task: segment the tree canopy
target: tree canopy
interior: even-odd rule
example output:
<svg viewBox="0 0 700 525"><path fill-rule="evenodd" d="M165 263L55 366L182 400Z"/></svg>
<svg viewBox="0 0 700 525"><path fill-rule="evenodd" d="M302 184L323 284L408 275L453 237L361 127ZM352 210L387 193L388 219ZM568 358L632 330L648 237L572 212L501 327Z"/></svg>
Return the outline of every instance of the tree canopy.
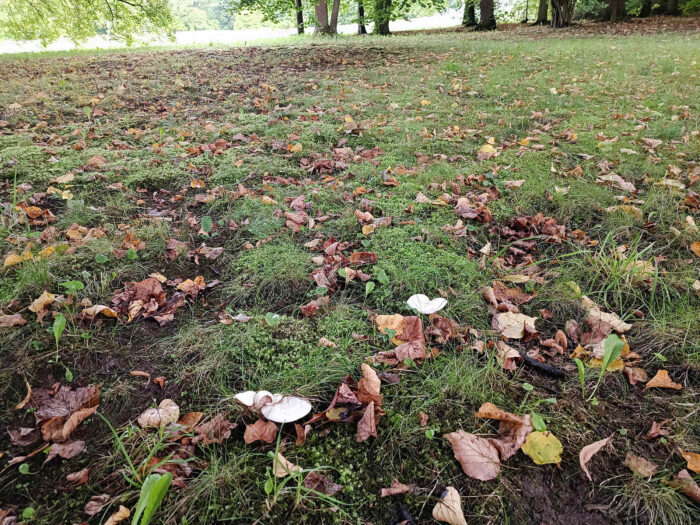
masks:
<svg viewBox="0 0 700 525"><path fill-rule="evenodd" d="M0 27L9 37L20 40L31 39L39 39L45 43L66 35L77 42L99 34L103 34L131 43L136 35L150 33L166 33L172 31L173 19L168 0L56 0L0 0Z"/></svg>

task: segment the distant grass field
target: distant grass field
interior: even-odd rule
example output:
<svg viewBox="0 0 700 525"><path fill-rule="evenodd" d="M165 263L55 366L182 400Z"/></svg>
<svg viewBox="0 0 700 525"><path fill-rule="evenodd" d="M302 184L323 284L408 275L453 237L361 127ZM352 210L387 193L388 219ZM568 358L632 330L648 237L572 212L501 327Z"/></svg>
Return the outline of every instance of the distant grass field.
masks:
<svg viewBox="0 0 700 525"><path fill-rule="evenodd" d="M34 426L32 411L13 409L26 395L25 377L33 389L50 388L57 380L75 386L102 383L99 411L116 430L94 415L74 431L86 449L71 460L58 458L43 466L44 452L25 460L29 474L7 461L35 449L13 445L4 431L0 439L0 509L36 509L31 523L103 523L121 504L133 509L139 490L125 481L122 445L134 464L172 451L155 432L142 431L135 421L144 410L169 397L185 412L221 413L239 425L225 442L197 448L183 487L171 487L156 517L156 523L394 523L399 506L425 524L445 485L458 488L468 523L692 523L700 518L697 506L666 483L687 464L677 450L700 452L700 283L698 213L700 170L700 37L695 33L547 38L537 34L442 32L382 38L310 39L299 45L1 58L0 123L0 255L32 253L33 258L0 269L0 314L20 313L29 323L0 330L0 421L5 429ZM415 292L449 299L443 313L487 342L497 340L481 289L504 276L531 271L507 262L512 242L503 232L517 218L541 213L587 239L551 243L538 236L531 256L539 277L518 286L536 297L521 310L544 318L539 331L550 336L572 319L583 325L582 294L634 325L626 339L650 377L665 368L683 390L642 389L619 372L605 374L593 404L584 399L572 360L565 379L555 380L521 365L515 373L502 370L491 347L482 352L447 342L431 360L400 365L398 384L382 383L385 415L378 420L378 438L356 443L354 425L316 426L299 447L291 424L281 430L285 457L307 469L320 468L344 488L333 501L290 489L271 495L265 491L275 445L244 444L243 430L254 419L232 400L238 391L263 389L306 396L317 413L327 408L340 381L348 374L359 380L362 361L393 346L372 324L374 314L412 314L405 302ZM473 414L487 400L517 415L537 411L564 446L562 466L536 465L521 453L508 460L497 480L480 482L465 476L442 434L458 430L493 435L496 427ZM186 304L162 327L152 320L77 319L81 300L108 306L116 291L157 272L169 279L218 279L222 283ZM337 290L320 289L310 276L319 252L304 245L318 237L354 243L350 251L374 252L378 263L362 267L375 287L340 277ZM41 325L27 308L44 290L58 294L67 280L84 283L71 304L49 306L69 319L58 346L51 331L51 312ZM491 221L463 219L463 231L455 232L455 195L498 191L487 203ZM577 461L581 447L613 434L613 448L591 461L593 484L585 478ZM303 195L316 225L295 231L284 219L294 199ZM629 452L660 465L651 479L636 476L622 464ZM420 487L416 493L380 499L379 491L394 479ZM54 223L30 225L21 203L52 211ZM393 220L365 235L354 210ZM93 495L110 494L110 504L91 519L82 510ZM305 318L299 307L327 294L331 301L314 316ZM669 420L666 438L644 439L653 421ZM104 232L93 240L78 240L67 233L79 226ZM164 389L129 374L134 369L165 377ZM65 475L88 467L88 483L74 488ZM186 254L203 245L224 250L214 259ZM611 173L634 185L634 192L598 178ZM169 256L169 239L186 243L178 257ZM600 371L588 368L584 381L590 393ZM498 154L488 159L478 153L489 143ZM253 318L249 322L226 321L241 312ZM322 336L338 346L319 346ZM215 153L195 149L212 143Z"/></svg>

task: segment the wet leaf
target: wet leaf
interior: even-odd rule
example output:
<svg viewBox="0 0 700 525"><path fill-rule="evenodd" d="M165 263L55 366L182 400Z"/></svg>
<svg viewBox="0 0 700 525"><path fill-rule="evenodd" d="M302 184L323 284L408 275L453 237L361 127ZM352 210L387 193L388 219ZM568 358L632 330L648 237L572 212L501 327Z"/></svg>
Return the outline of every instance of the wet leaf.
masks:
<svg viewBox="0 0 700 525"><path fill-rule="evenodd" d="M563 451L563 447L560 441L550 432L541 432L535 431L528 435L522 447L523 452L527 455L537 464L541 465L554 463L557 464L561 462L561 454Z"/></svg>
<svg viewBox="0 0 700 525"><path fill-rule="evenodd" d="M653 388L665 388L679 390L683 389L681 385L672 381L667 370L661 369L657 371L657 373L646 385L646 389Z"/></svg>
<svg viewBox="0 0 700 525"><path fill-rule="evenodd" d="M244 440L246 444L250 444L256 441L262 441L269 444L275 441L277 434L277 426L275 423L261 419L259 419L254 423L247 426L244 435Z"/></svg>
<svg viewBox="0 0 700 525"><path fill-rule="evenodd" d="M627 453L624 465L628 467L634 473L643 477L649 478L654 475L658 467L658 466L642 457Z"/></svg>
<svg viewBox="0 0 700 525"><path fill-rule="evenodd" d="M281 454L278 451L273 459L273 469L276 477L283 478L294 473L302 471L302 468L295 464L289 461Z"/></svg>
<svg viewBox="0 0 700 525"><path fill-rule="evenodd" d="M592 479L587 465L591 458L603 448L612 440L612 436L595 442L583 447L579 454L579 463L587 478L592 482Z"/></svg>
<svg viewBox="0 0 700 525"><path fill-rule="evenodd" d="M455 457L459 462L465 474L473 478L483 481L487 481L496 478L500 472L500 462L498 450L488 439L478 437L459 429L458 431L446 434L443 437L451 443Z"/></svg>
<svg viewBox="0 0 700 525"><path fill-rule="evenodd" d="M460 495L455 488L450 486L446 488L438 502L433 509L432 516L436 521L447 523L451 525L468 525L464 516L462 508Z"/></svg>

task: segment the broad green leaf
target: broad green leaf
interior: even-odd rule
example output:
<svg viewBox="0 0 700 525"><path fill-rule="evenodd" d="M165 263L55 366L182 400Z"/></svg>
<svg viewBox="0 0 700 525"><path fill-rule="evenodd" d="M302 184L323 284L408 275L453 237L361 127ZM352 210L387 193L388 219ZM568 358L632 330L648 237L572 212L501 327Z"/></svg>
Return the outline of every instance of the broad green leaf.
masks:
<svg viewBox="0 0 700 525"><path fill-rule="evenodd" d="M140 496L136 506L132 522L132 525L148 525L159 506L167 491L171 483L173 475L168 472L162 475L160 474L151 474L145 479L141 489Z"/></svg>

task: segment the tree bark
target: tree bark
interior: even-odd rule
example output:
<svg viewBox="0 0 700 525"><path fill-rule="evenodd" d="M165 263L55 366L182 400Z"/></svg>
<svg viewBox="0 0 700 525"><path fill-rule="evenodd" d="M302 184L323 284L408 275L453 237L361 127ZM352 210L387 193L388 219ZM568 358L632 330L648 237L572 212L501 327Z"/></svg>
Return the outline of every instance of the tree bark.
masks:
<svg viewBox="0 0 700 525"><path fill-rule="evenodd" d="M670 15L678 15L679 13L678 4L678 0L667 0L666 5L666 9L665 14Z"/></svg>
<svg viewBox="0 0 700 525"><path fill-rule="evenodd" d="M380 35L390 35L389 23L391 16L392 0L375 0L375 20L374 33Z"/></svg>
<svg viewBox="0 0 700 525"><path fill-rule="evenodd" d="M474 0L466 0L465 3L462 26L467 27L476 26L475 9Z"/></svg>
<svg viewBox="0 0 700 525"><path fill-rule="evenodd" d="M625 0L609 0L609 3L604 14L603 19L605 21L616 22L625 18L626 18L626 9Z"/></svg>
<svg viewBox="0 0 700 525"><path fill-rule="evenodd" d="M365 16L364 9L363 0L358 0L357 5L358 23L358 27L357 34L361 35L368 34L365 26Z"/></svg>
<svg viewBox="0 0 700 525"><path fill-rule="evenodd" d="M304 24L302 4L302 0L296 0L296 12L297 26L297 30L298 34L304 34Z"/></svg>
<svg viewBox="0 0 700 525"><path fill-rule="evenodd" d="M476 30L496 30L496 23L494 9L494 0L480 0L480 20L476 27Z"/></svg>
<svg viewBox="0 0 700 525"><path fill-rule="evenodd" d="M570 23L572 18L576 0L551 0L552 14L552 19L551 24L553 28L560 28L568 26Z"/></svg>
<svg viewBox="0 0 700 525"><path fill-rule="evenodd" d="M315 32L316 33L332 35L337 33L336 28L329 24L328 11L328 6L325 0L318 0L314 8L315 14L317 21Z"/></svg>
<svg viewBox="0 0 700 525"><path fill-rule="evenodd" d="M537 18L533 25L543 25L547 23L548 19L548 12L549 4L548 0L539 0L539 4Z"/></svg>
<svg viewBox="0 0 700 525"><path fill-rule="evenodd" d="M339 12L340 0L334 0L332 8L330 25L334 35L337 33L338 18Z"/></svg>
<svg viewBox="0 0 700 525"><path fill-rule="evenodd" d="M652 11L653 4L653 0L644 0L639 16L641 18L645 18L650 16Z"/></svg>

